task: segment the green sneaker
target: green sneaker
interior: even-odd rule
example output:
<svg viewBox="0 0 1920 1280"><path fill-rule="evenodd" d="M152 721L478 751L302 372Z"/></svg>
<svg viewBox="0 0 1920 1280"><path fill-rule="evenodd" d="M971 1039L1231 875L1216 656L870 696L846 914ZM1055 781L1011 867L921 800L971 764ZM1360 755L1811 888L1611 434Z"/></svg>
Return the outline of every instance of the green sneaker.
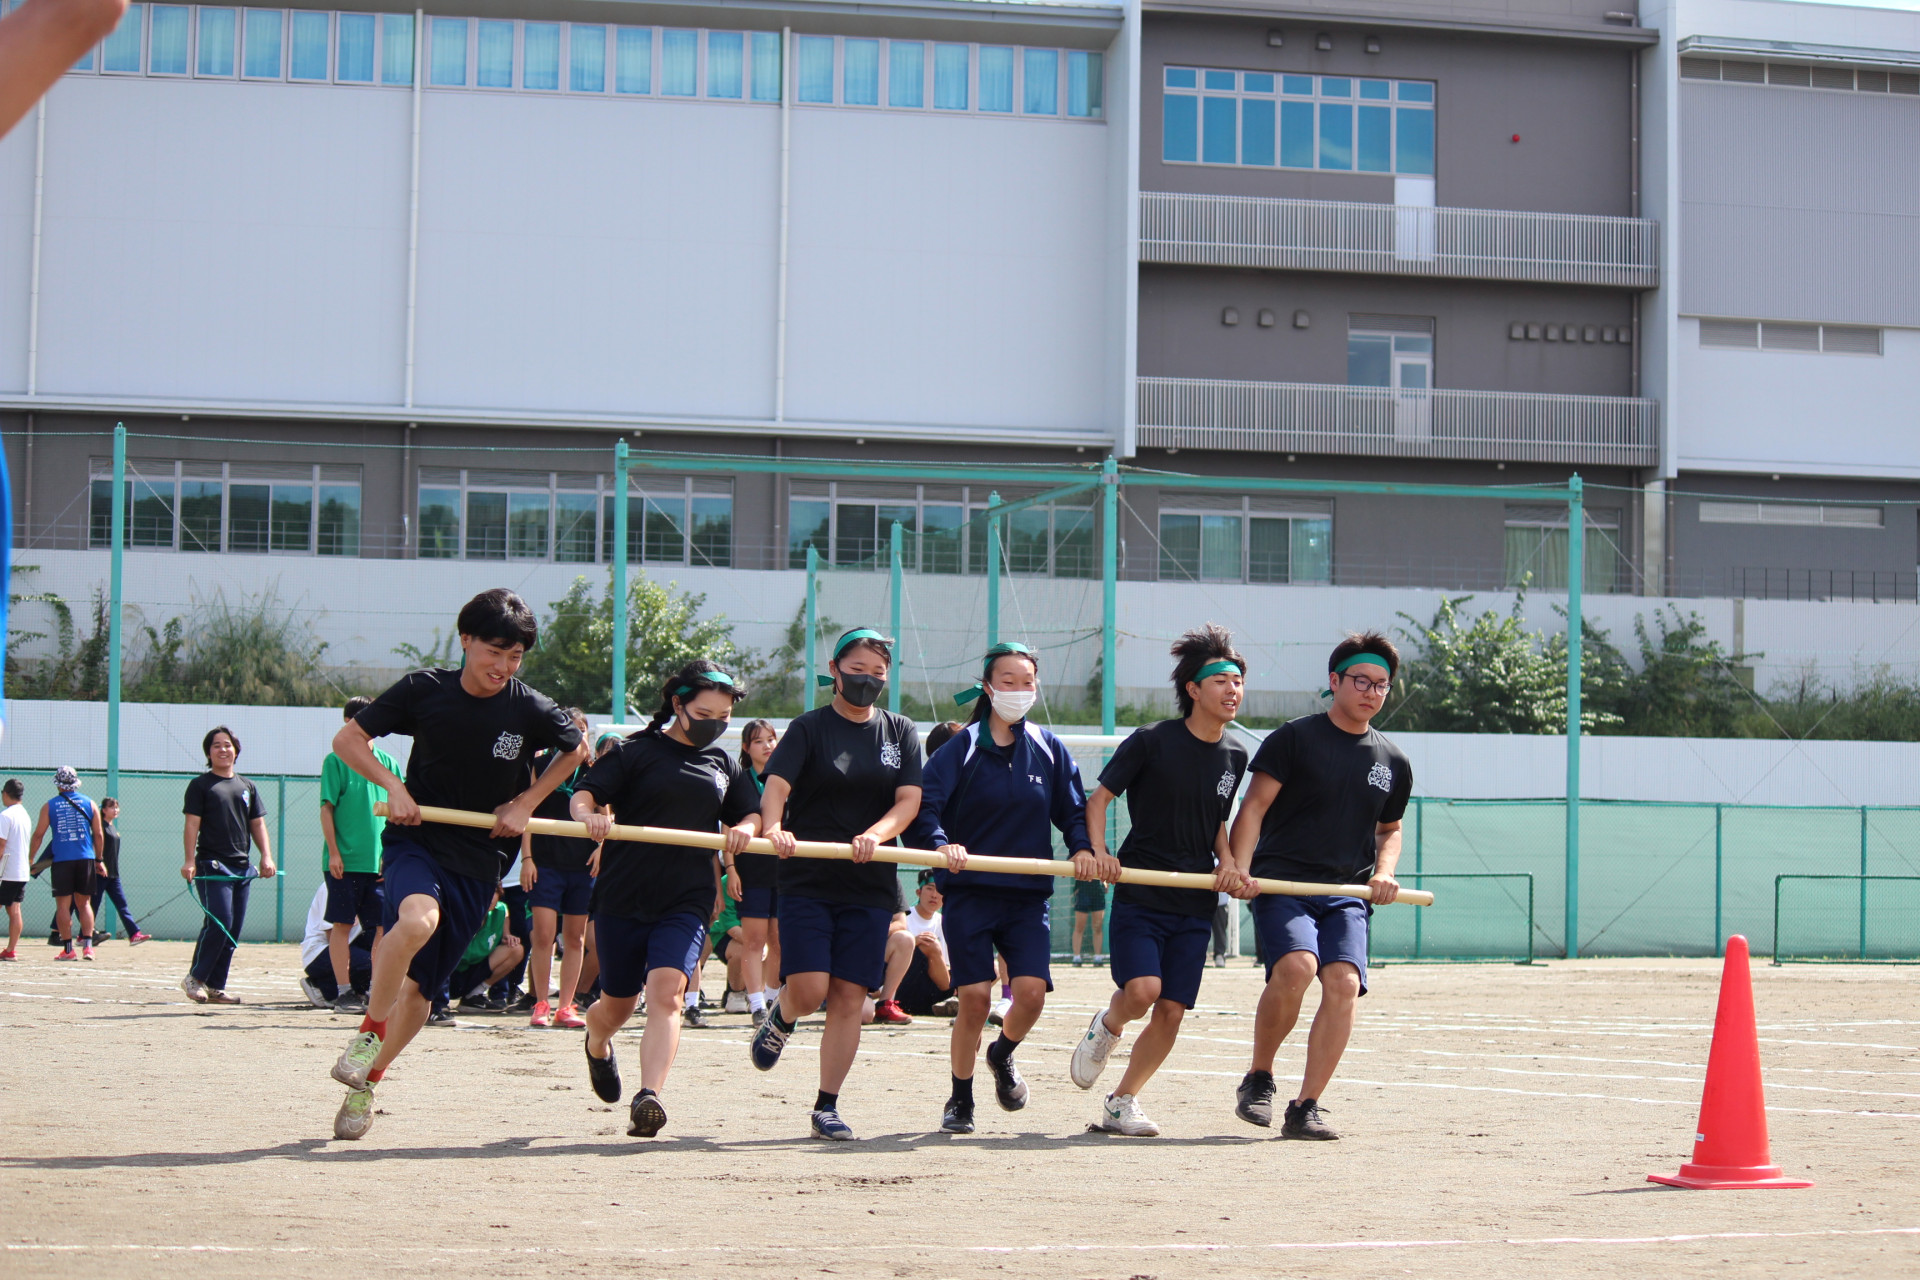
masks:
<svg viewBox="0 0 1920 1280"><path fill-rule="evenodd" d="M362 1138L370 1129L374 1117L373 1100L373 1090L369 1087L349 1090L334 1120L334 1135L336 1139L355 1140Z"/></svg>
<svg viewBox="0 0 1920 1280"><path fill-rule="evenodd" d="M382 1048L382 1039L370 1030L356 1033L331 1070L331 1077L351 1090L366 1090L368 1082L367 1077Z"/></svg>

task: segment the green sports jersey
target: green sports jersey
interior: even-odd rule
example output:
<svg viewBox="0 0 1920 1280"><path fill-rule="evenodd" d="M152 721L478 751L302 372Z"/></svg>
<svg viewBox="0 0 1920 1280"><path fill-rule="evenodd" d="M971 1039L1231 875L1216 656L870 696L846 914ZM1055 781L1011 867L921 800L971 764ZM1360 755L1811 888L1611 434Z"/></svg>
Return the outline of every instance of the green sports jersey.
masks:
<svg viewBox="0 0 1920 1280"><path fill-rule="evenodd" d="M508 909L504 902L495 902L463 955L460 963L461 967L471 966L485 960L501 942L508 930Z"/></svg>
<svg viewBox="0 0 1920 1280"><path fill-rule="evenodd" d="M727 891L726 882L729 877L723 872L721 893L722 909L720 915L709 925L709 937L715 944L733 928L740 923L736 903Z"/></svg>
<svg viewBox="0 0 1920 1280"><path fill-rule="evenodd" d="M353 771L337 754L330 754L322 766L320 802L333 806L336 840L345 872L379 872L381 858L381 835L386 821L374 813L374 805L387 799L387 791ZM375 745L372 752L382 765L398 777L403 769L395 759Z"/></svg>

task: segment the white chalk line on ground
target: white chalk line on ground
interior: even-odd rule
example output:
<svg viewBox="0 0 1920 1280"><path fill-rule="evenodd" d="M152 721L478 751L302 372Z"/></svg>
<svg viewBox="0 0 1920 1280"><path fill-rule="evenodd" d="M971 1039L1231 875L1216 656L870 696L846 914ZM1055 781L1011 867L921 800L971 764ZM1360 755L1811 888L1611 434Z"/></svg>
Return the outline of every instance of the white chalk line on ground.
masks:
<svg viewBox="0 0 1920 1280"><path fill-rule="evenodd" d="M539 1255L566 1257L586 1254L623 1257L699 1254L741 1256L853 1253L976 1255L1186 1252L1237 1252L1510 1247L1618 1246L1884 1237L1920 1235L1920 1226L1771 1232L1722 1232L1632 1236L1499 1237L1401 1240L1282 1241L1253 1244L1218 1242L1081 1243L1018 1245L945 1245L919 1242L872 1244L637 1246L472 1246L388 1245L361 1240L348 1244L318 1246L180 1245L121 1243L90 1244L8 1243L0 1246L7 1253L113 1253L265 1255L350 1255L359 1258L396 1254L493 1257Z"/></svg>

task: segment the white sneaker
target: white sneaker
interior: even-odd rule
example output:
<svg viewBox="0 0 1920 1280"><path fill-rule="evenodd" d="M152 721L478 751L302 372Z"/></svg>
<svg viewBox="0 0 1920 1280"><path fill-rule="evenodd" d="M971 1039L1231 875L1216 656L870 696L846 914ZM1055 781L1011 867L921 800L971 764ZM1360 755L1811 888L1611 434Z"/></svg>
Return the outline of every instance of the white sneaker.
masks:
<svg viewBox="0 0 1920 1280"><path fill-rule="evenodd" d="M746 993L742 991L734 991L730 990L727 994L724 1005L724 1012L728 1014L739 1014L748 1012L748 1003Z"/></svg>
<svg viewBox="0 0 1920 1280"><path fill-rule="evenodd" d="M205 1004L208 1000L208 992L206 987L196 978L190 974L182 979L180 987L184 994L193 1002L197 1004Z"/></svg>
<svg viewBox="0 0 1920 1280"><path fill-rule="evenodd" d="M1006 1014L1011 1010L1013 1001L1009 998L1003 997L995 1002L991 1007L988 1019L989 1025L998 1026L1003 1024Z"/></svg>
<svg viewBox="0 0 1920 1280"><path fill-rule="evenodd" d="M1134 1095L1109 1095L1103 1103L1101 1119L1095 1127L1101 1131L1130 1136L1159 1136L1160 1129L1140 1108Z"/></svg>
<svg viewBox="0 0 1920 1280"><path fill-rule="evenodd" d="M314 1007L322 1009L331 1009L332 1003L325 998L318 987L308 978L303 974L299 980L300 989Z"/></svg>
<svg viewBox="0 0 1920 1280"><path fill-rule="evenodd" d="M1108 1030L1104 1020L1105 1009L1095 1014L1081 1040L1074 1048L1069 1065L1069 1074L1074 1084L1083 1089L1091 1088L1103 1071L1114 1047L1118 1044L1120 1036Z"/></svg>

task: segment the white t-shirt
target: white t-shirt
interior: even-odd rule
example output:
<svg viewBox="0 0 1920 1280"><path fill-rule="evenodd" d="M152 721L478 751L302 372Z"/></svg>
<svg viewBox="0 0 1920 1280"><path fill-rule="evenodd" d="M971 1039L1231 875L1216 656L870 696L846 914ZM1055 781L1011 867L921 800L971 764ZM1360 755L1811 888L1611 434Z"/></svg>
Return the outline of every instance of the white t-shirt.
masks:
<svg viewBox="0 0 1920 1280"><path fill-rule="evenodd" d="M0 854L0 881L24 882L29 879L29 848L33 821L23 804L15 803L0 811L0 836L5 838L4 854Z"/></svg>
<svg viewBox="0 0 1920 1280"><path fill-rule="evenodd" d="M303 969L328 950L330 926L324 919L327 894L324 883L317 887L306 918L304 935L301 947L301 960ZM349 942L358 937L362 931L357 919L350 925Z"/></svg>
<svg viewBox="0 0 1920 1280"><path fill-rule="evenodd" d="M905 913L905 928L908 935L916 937L922 933L932 933L938 943L943 961L950 963L943 927L943 913L938 911L929 919L921 917L917 904Z"/></svg>

